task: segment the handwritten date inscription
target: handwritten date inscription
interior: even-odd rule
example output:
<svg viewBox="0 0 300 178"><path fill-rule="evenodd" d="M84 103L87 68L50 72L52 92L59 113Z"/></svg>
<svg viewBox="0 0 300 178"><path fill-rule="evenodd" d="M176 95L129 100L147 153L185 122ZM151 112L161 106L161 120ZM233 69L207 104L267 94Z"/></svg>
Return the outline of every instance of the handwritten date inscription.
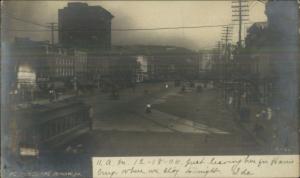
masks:
<svg viewBox="0 0 300 178"><path fill-rule="evenodd" d="M185 177L185 178L192 177L299 177L299 155L277 155L271 156L212 156L166 157L96 157L92 159L93 165L93 178L121 178L128 177L132 178L145 177L149 178L154 177L158 178Z"/></svg>

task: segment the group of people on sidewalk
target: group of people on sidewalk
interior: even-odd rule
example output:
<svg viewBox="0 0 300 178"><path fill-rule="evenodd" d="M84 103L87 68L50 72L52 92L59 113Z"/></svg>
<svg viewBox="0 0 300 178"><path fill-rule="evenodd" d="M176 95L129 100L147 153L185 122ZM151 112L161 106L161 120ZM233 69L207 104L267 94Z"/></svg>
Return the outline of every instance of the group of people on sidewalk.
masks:
<svg viewBox="0 0 300 178"><path fill-rule="evenodd" d="M246 127L243 128L248 128L251 133L252 131L254 138L261 140L265 144L270 146L270 149L280 152L286 152L290 151L291 143L291 133L293 132L291 123L289 123L290 118L288 117L286 112L282 109L269 106L258 106L253 104L253 105L244 106L240 108L240 119L241 123ZM297 128L295 131L298 132Z"/></svg>
<svg viewBox="0 0 300 178"><path fill-rule="evenodd" d="M291 109L287 108L284 108L284 104L280 103L277 104L271 101L267 102L262 102L260 97L260 101L253 100L252 95L248 93L243 93L240 95L240 99L236 98L233 91L233 94L227 96L226 100L226 104L228 108L233 110L233 112L237 111L238 117L237 121L241 124L241 126L254 136L261 143L270 146L270 150L271 149L277 152L290 152L293 148L293 140L297 138L296 134L300 135L300 130L295 127L297 118L292 113Z"/></svg>

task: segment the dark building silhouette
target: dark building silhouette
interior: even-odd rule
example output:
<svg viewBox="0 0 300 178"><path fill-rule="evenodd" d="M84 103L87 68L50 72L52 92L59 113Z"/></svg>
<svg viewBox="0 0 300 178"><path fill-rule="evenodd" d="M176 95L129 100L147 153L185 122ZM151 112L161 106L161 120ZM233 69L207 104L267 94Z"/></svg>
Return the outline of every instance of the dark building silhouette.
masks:
<svg viewBox="0 0 300 178"><path fill-rule="evenodd" d="M63 9L59 9L58 23L59 33L59 41L63 46L68 47L91 48L109 49L111 45L111 22L113 15L105 9L100 6L90 6L86 3L73 2L75 3L68 3L68 6Z"/></svg>

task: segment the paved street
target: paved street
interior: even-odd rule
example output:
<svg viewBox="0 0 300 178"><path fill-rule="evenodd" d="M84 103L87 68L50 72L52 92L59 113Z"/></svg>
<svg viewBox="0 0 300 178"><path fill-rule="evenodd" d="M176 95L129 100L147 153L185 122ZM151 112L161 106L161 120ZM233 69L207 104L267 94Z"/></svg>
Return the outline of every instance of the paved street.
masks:
<svg viewBox="0 0 300 178"><path fill-rule="evenodd" d="M234 118L232 114L224 108L220 99L220 94L217 89L204 89L202 93L197 93L194 88L187 88L186 92L182 93L179 88L175 87L170 83L168 88L164 88L164 84L161 83L157 84L147 84L139 86L134 89L126 89L120 93L120 100L110 100L107 94L100 93L97 95L83 99L94 107L94 131L79 137L70 144L63 146L64 150L73 150L85 153L92 156L143 155L184 155L207 154L248 154L251 152L259 153L258 146L254 139L234 122ZM145 113L145 108L147 104L151 104L153 109L151 113ZM143 91L147 88L148 94Z"/></svg>
<svg viewBox="0 0 300 178"><path fill-rule="evenodd" d="M134 89L127 89L120 91L120 100L111 100L108 93L101 93L80 97L85 102L93 106L94 114L93 131L85 132L78 137L74 135L75 139L59 148L48 152L43 152L36 161L24 160L23 166L13 168L16 177L23 177L32 171L38 170L39 173L49 172L68 172L74 174L74 177L91 177L91 157L126 156L177 156L188 155L192 156L199 155L234 155L273 154L267 147L260 144L245 130L242 129L234 120L234 116L229 111L225 109L222 103L220 93L217 88L204 89L201 93L197 93L194 88L187 88L186 92L180 92L181 87L175 87L170 83L168 88L163 87L166 84L158 83L156 84L144 84L139 86ZM145 108L147 104L152 104L152 113L146 113ZM39 175L39 177L48 177L43 175ZM146 95L145 88L149 91ZM60 178L65 176L54 176Z"/></svg>

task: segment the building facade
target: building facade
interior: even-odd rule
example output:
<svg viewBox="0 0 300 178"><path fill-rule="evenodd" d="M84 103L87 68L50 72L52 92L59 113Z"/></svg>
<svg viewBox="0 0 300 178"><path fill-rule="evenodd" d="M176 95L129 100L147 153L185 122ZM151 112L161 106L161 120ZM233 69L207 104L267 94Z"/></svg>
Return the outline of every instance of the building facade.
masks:
<svg viewBox="0 0 300 178"><path fill-rule="evenodd" d="M56 46L51 45L47 42L33 41L27 38L16 38L15 42L12 45L12 52L10 57L13 62L13 66L14 83L12 87L14 90L27 91L25 90L36 91L46 91L50 88L54 88L58 87L63 88L73 87L74 83L79 84L86 79L87 73L87 56L86 52L70 48L63 48Z"/></svg>
<svg viewBox="0 0 300 178"><path fill-rule="evenodd" d="M138 56L137 57L137 63L136 78L136 82L140 83L141 82L147 81L149 79L148 70L148 66L149 66L148 62L149 58L146 56L140 55Z"/></svg>
<svg viewBox="0 0 300 178"><path fill-rule="evenodd" d="M60 10L59 8L58 17L59 43L65 47L88 48L94 48L109 49L111 45L111 22L113 15L105 9L100 6L90 6L86 3L72 2L74 3L68 3L68 6Z"/></svg>
<svg viewBox="0 0 300 178"><path fill-rule="evenodd" d="M128 55L121 55L123 54L113 52L101 53L95 52L97 53L89 53L88 56L88 65L87 63L88 68L89 84L97 87L98 88L108 89L112 87L127 87L132 85L135 81L136 71L137 67L136 56Z"/></svg>

